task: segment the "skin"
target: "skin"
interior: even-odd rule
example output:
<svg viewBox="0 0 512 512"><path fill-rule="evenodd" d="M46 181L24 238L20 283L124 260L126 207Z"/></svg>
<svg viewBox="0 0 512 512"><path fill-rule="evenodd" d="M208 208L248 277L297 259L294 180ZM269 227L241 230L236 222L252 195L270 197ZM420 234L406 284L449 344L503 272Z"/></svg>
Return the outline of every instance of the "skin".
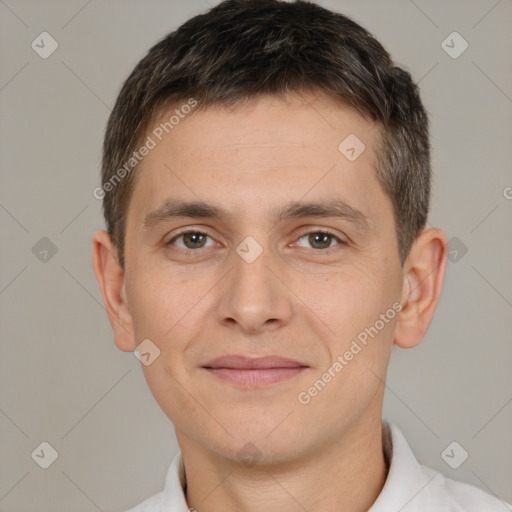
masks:
<svg viewBox="0 0 512 512"><path fill-rule="evenodd" d="M410 348L421 341L430 323L439 298L446 262L446 236L440 229L427 229L418 236L403 267L399 259L392 203L376 180L374 145L378 127L350 109L321 96L290 95L286 100L265 96L232 110L217 105L188 115L144 158L128 211L124 271L119 267L109 235L103 229L94 235L93 264L119 350L133 351L142 340L149 338L162 351L152 364L142 367L153 396L174 425L187 475L187 502L200 512L229 511L367 511L382 490L387 474L381 439L381 420L385 378L392 345ZM261 388L244 388L225 382L201 367L208 361L224 354L276 355L297 360L309 367L294 378ZM324 374L364 329L373 325L396 302L403 308L306 406L296 398ZM311 217L274 220L272 211L293 201L325 202L332 199L342 200L368 218L366 227L343 217ZM169 199L215 203L231 213L225 218L170 218L144 230L143 219ZM349 134L355 134L367 147L352 163L337 148ZM261 255L249 264L236 253L237 246L249 235L262 247ZM249 441L258 449L259 461L248 466L237 454ZM186 237L174 238L185 228L208 235L202 245ZM334 235L317 242L318 232Z"/></svg>

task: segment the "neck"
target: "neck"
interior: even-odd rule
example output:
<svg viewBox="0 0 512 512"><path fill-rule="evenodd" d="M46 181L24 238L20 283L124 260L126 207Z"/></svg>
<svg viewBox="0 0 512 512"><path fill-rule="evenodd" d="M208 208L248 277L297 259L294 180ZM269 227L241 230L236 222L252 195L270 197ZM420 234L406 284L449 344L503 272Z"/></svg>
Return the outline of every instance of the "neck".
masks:
<svg viewBox="0 0 512 512"><path fill-rule="evenodd" d="M191 509L200 512L259 512L263 509L269 512L283 512L302 509L311 512L334 510L341 512L366 512L378 497L384 485L388 470L383 451L380 417L366 428L357 427L346 433L337 443L332 443L300 460L247 467L239 462L199 449L197 445L177 432L187 476L186 498Z"/></svg>

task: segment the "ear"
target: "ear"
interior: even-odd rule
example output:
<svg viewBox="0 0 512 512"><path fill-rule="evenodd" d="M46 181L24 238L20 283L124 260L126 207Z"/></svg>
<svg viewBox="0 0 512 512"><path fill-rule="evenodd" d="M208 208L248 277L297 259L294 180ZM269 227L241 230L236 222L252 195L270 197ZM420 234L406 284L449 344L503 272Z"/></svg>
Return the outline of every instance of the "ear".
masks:
<svg viewBox="0 0 512 512"><path fill-rule="evenodd" d="M93 238L93 269L100 287L109 319L113 329L116 346L123 351L134 351L136 347L132 318L125 292L125 273L118 263L117 252L111 241L109 234L104 229L96 232Z"/></svg>
<svg viewBox="0 0 512 512"><path fill-rule="evenodd" d="M439 229L432 228L423 231L417 238L412 246L408 257L404 265L404 281L402 290L402 309L399 313L395 330L394 343L403 348L410 348L417 345L423 338L432 320L441 292L447 260L447 239L445 233Z"/></svg>

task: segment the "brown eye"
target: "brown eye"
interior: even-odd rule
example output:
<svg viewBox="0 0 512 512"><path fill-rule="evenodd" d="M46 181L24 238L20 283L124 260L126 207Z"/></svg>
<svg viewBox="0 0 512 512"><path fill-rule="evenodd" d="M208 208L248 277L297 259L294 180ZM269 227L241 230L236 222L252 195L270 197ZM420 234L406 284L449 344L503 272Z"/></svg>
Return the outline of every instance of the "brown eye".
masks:
<svg viewBox="0 0 512 512"><path fill-rule="evenodd" d="M183 237L184 244L189 248L200 248L204 246L206 240L206 236L200 233L185 233Z"/></svg>
<svg viewBox="0 0 512 512"><path fill-rule="evenodd" d="M318 231L319 232L313 232L307 233L303 235L299 238L299 242L304 239L307 239L307 242L311 248L319 250L324 249L328 249L332 247L332 242L335 241L338 243L334 245L342 243L339 239L330 233ZM299 243L300 246L305 247L305 246Z"/></svg>
<svg viewBox="0 0 512 512"><path fill-rule="evenodd" d="M173 238L167 245L172 245L176 243L176 246L182 249L187 250L201 249L202 248L207 247L206 243L208 238L212 238L207 235L207 234L195 231L191 231L182 233ZM180 244L176 242L182 240Z"/></svg>
<svg viewBox="0 0 512 512"><path fill-rule="evenodd" d="M313 248L323 249L329 247L331 243L333 237L326 233L312 233L314 234L309 234L308 239L309 243L311 244Z"/></svg>

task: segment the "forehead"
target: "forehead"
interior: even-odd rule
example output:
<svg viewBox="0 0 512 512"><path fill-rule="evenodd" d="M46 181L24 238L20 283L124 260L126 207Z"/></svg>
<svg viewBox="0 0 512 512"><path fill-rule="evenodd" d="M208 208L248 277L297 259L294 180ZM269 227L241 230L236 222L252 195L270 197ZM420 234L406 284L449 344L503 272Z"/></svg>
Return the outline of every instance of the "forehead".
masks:
<svg viewBox="0 0 512 512"><path fill-rule="evenodd" d="M265 202L276 204L304 198L317 201L323 197L336 198L334 192L339 191L338 197L369 195L380 192L376 178L374 149L378 128L376 124L363 118L358 112L322 96L301 95L295 94L285 99L268 96L258 98L232 109L216 104L178 117L175 113L179 104L161 113L146 134L155 141L155 146L143 160L137 169L138 177L133 194L134 206L147 212L163 203L167 196L185 196L189 200L204 200L208 198L220 203L237 202L248 210L257 210ZM155 128L166 126L169 133L164 131L160 141L155 135ZM360 198L352 200L354 207L362 209ZM174 114L173 123L165 125Z"/></svg>
<svg viewBox="0 0 512 512"><path fill-rule="evenodd" d="M235 158L239 167L241 155L247 155L248 161L242 167L247 170L254 168L260 169L274 159L280 164L289 162L296 166L306 153L312 157L315 152L324 156L321 160L317 154L317 161L321 163L330 156L335 161L340 155L340 143L350 135L355 136L366 146L363 160L373 166L373 151L378 125L364 118L352 108L339 102L335 102L324 94L315 95L294 93L286 97L260 96L233 108L219 103L194 110L180 118L173 114L187 103L175 104L166 111L161 112L153 124L157 131L167 128L162 135L164 140L155 140L160 150L154 151L145 162L164 157L163 152L174 149L178 150L174 156L184 163L204 158L211 162L216 158L226 164ZM251 161L250 156L258 155L258 161ZM154 137L155 130L150 127L149 134Z"/></svg>

